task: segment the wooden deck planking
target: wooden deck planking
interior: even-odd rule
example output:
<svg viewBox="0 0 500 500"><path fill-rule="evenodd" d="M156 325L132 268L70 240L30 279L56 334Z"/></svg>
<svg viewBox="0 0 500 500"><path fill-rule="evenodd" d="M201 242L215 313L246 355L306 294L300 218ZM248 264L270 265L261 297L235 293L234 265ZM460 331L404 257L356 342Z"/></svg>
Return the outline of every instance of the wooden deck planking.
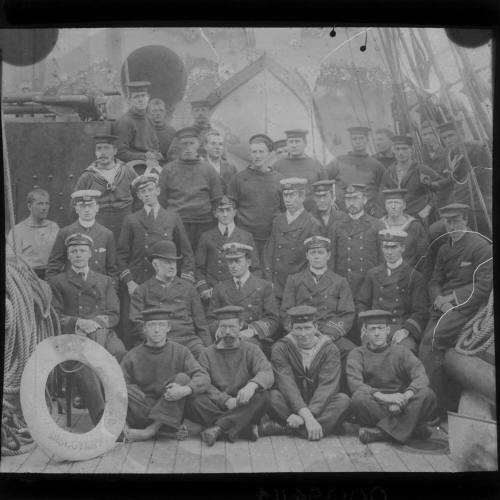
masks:
<svg viewBox="0 0 500 500"><path fill-rule="evenodd" d="M193 439L188 439L184 441L178 441L176 458L174 466L174 473L199 473L201 464L201 439L197 437Z"/></svg>
<svg viewBox="0 0 500 500"><path fill-rule="evenodd" d="M457 466L450 457L449 455L438 455L426 454L425 456L428 462L429 462L436 472L460 472Z"/></svg>
<svg viewBox="0 0 500 500"><path fill-rule="evenodd" d="M148 467L147 473L171 473L174 471L174 467L176 460L178 441L164 438L155 441Z"/></svg>
<svg viewBox="0 0 500 500"><path fill-rule="evenodd" d="M329 472L329 466L318 443L314 441L309 441L306 439L296 439L296 446L304 468L304 472Z"/></svg>
<svg viewBox="0 0 500 500"><path fill-rule="evenodd" d="M356 435L350 434L346 435L338 436L341 443L358 472L369 472L374 471L378 472L382 470L368 446L362 444Z"/></svg>
<svg viewBox="0 0 500 500"><path fill-rule="evenodd" d="M201 442L201 456L200 473L226 473L226 447L231 447L236 443L227 443L223 441L216 441L212 447L207 446L205 443Z"/></svg>
<svg viewBox="0 0 500 500"><path fill-rule="evenodd" d="M296 444L296 440L288 436L272 436L271 440L276 459L278 469L277 472L304 472L304 466L299 455Z"/></svg>
<svg viewBox="0 0 500 500"><path fill-rule="evenodd" d="M149 441L135 442L131 443L129 451L122 466L121 473L145 473L147 470L154 446L154 440L147 440Z"/></svg>
<svg viewBox="0 0 500 500"><path fill-rule="evenodd" d="M252 469L249 445L248 441L243 440L239 440L234 443L227 444L225 449L226 455L226 472L231 473L248 473L252 472Z"/></svg>
<svg viewBox="0 0 500 500"><path fill-rule="evenodd" d="M117 443L113 449L104 455L95 470L96 473L117 473L121 472L124 463L130 448L130 443Z"/></svg>
<svg viewBox="0 0 500 500"><path fill-rule="evenodd" d="M386 443L376 442L368 445L369 448L376 460L384 472L407 472L410 470L395 452L391 446Z"/></svg>
<svg viewBox="0 0 500 500"><path fill-rule="evenodd" d="M72 463L68 471L70 473L76 473L80 474L87 473L95 473L103 457L104 456L100 456L90 460L81 461Z"/></svg>
<svg viewBox="0 0 500 500"><path fill-rule="evenodd" d="M269 472L278 470L272 444L270 437L263 437L255 442L249 442L248 444L250 452L252 472Z"/></svg>
<svg viewBox="0 0 500 500"><path fill-rule="evenodd" d="M319 441L318 444L324 455L330 471L333 472L354 472L357 470L337 436L329 436Z"/></svg>
<svg viewBox="0 0 500 500"><path fill-rule="evenodd" d="M6 473L17 472L18 470L26 461L34 451L37 447L28 452L20 455L4 456L0 457L0 473Z"/></svg>
<svg viewBox="0 0 500 500"><path fill-rule="evenodd" d="M406 466L411 472L433 472L435 471L431 464L426 459L425 455L420 454L416 454L409 452L403 450L402 446L394 445L393 449L397 455Z"/></svg>

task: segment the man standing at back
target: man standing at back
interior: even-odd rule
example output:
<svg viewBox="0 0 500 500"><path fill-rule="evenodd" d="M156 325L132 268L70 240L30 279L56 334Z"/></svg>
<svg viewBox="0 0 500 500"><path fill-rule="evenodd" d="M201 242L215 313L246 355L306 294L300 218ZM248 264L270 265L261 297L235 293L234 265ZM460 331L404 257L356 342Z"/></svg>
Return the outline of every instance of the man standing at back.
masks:
<svg viewBox="0 0 500 500"><path fill-rule="evenodd" d="M366 193L367 200L365 209L367 214L376 217L380 217L384 214L379 194L382 187L385 170L384 166L377 160L369 156L367 151L370 128L362 126L357 126L348 128L350 135L352 150L348 153L339 157L331 162L325 167L329 178L335 180L337 189L336 193L339 205L343 210L344 206L344 192L346 187L351 184L364 184L367 186Z"/></svg>
<svg viewBox="0 0 500 500"><path fill-rule="evenodd" d="M153 124L159 143L159 151L163 157L161 161L163 163L167 161L168 153L171 144L175 137L176 131L174 127L169 124L169 117L167 117L167 112L165 103L162 99L156 98L152 98L148 105L148 114Z"/></svg>
<svg viewBox="0 0 500 500"><path fill-rule="evenodd" d="M224 151L224 136L219 132L215 130L211 130L206 133L204 143L206 154L206 160L215 170L220 177L224 193L227 193L227 187L231 179L237 173L235 166L230 163L223 157Z"/></svg>
<svg viewBox="0 0 500 500"><path fill-rule="evenodd" d="M128 83L129 104L131 108L120 118L114 123L113 132L119 137L117 158L125 162L129 162L133 160L157 161L164 159L159 151L159 144L155 129L153 124L147 115L147 108L149 100L148 88L150 87L150 82L142 81L137 81Z"/></svg>
<svg viewBox="0 0 500 500"><path fill-rule="evenodd" d="M322 165L317 160L306 155L305 150L307 144L306 137L308 131L299 129L285 131L287 139L287 146L288 157L276 161L273 168L285 178L295 177L306 178L308 182L304 206L307 211L311 211L314 207L311 184L327 177Z"/></svg>
<svg viewBox="0 0 500 500"><path fill-rule="evenodd" d="M394 135L389 129L385 128L380 128L375 131L374 136L374 145L377 152L373 157L377 160L386 168L390 166L395 160L394 152L392 148L393 144L392 139Z"/></svg>
<svg viewBox="0 0 500 500"><path fill-rule="evenodd" d="M159 178L160 195L159 200L163 207L169 206L177 211L183 223L191 244L194 252L202 234L215 226L212 211L211 200L222 197L222 188L220 179L214 168L198 156L198 150L200 143L198 137L198 131L191 126L178 131L176 136L180 150L180 157L165 166Z"/></svg>

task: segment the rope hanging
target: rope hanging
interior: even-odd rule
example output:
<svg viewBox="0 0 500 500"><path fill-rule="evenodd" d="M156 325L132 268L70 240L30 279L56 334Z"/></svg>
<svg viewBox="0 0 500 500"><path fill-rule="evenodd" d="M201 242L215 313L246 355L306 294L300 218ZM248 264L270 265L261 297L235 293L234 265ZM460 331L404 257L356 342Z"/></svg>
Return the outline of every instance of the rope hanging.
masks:
<svg viewBox="0 0 500 500"><path fill-rule="evenodd" d="M478 311L474 317L466 323L459 338L455 347L456 352L460 354L471 356L475 355L487 349L494 341L494 319L493 292L491 292L487 305Z"/></svg>

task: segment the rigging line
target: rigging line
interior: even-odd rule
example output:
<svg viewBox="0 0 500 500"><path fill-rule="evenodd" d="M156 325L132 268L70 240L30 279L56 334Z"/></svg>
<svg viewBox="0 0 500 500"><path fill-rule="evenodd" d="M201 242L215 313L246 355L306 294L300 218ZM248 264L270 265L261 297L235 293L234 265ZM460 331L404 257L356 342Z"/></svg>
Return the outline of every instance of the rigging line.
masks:
<svg viewBox="0 0 500 500"><path fill-rule="evenodd" d="M366 33L372 29L373 28L367 28L366 30L359 32L350 38L349 38L340 44L325 55L320 61L319 65L323 64L324 61L331 55L348 43L352 40L365 33Z"/></svg>
<svg viewBox="0 0 500 500"><path fill-rule="evenodd" d="M359 79L353 54L352 49L351 43L349 41L348 45L351 58L354 68L354 72L357 85L364 111L368 126L371 126L371 121L368 112L366 104L363 93ZM370 141L371 146L374 152L375 150L374 146L371 139ZM348 35L348 28L345 28L347 37Z"/></svg>
<svg viewBox="0 0 500 500"><path fill-rule="evenodd" d="M209 46L214 53L216 57L219 64L220 64L221 60L219 55L215 48L206 35L201 26L199 29L202 37Z"/></svg>

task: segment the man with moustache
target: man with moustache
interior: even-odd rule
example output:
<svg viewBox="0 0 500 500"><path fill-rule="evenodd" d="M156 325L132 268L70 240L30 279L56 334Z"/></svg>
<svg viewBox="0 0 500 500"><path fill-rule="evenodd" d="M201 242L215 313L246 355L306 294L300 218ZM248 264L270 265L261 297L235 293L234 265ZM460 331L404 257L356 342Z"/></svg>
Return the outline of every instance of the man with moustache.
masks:
<svg viewBox="0 0 500 500"><path fill-rule="evenodd" d="M148 114L154 127L158 139L159 147L159 151L162 156L160 163L163 164L168 160L168 151L175 137L176 132L175 128L170 125L165 103L162 99L154 98L149 101L147 109L148 110Z"/></svg>
<svg viewBox="0 0 500 500"><path fill-rule="evenodd" d="M98 190L102 195L98 198L99 210L96 216L96 221L112 231L116 242L121 230L122 223L125 217L132 212L133 202L133 196L130 183L138 176L133 168L129 165L116 158L117 152L117 137L112 135L94 135L96 160L83 171L75 186L75 191L82 190Z"/></svg>
<svg viewBox="0 0 500 500"><path fill-rule="evenodd" d="M331 180L322 180L312 184L312 187L315 204L315 208L309 212L321 223L323 230L323 235L326 236L335 222L349 219L348 216L345 212L339 210L336 204L335 187L335 181Z"/></svg>
<svg viewBox="0 0 500 500"><path fill-rule="evenodd" d="M224 150L224 136L219 132L215 130L206 132L204 142L207 162L215 169L221 180L223 191L226 194L228 185L231 179L237 172L236 167L223 158Z"/></svg>
<svg viewBox="0 0 500 500"><path fill-rule="evenodd" d="M390 313L382 310L370 310L359 313L363 334L366 338L366 344L351 351L347 361L347 376L352 395L352 409L362 426L359 430L359 440L364 444L379 441L393 441L404 443L413 438L425 440L430 437L431 432L427 425L431 419L436 406L436 394L428 387L429 383L424 367L418 358L403 346L388 343Z"/></svg>
<svg viewBox="0 0 500 500"><path fill-rule="evenodd" d="M213 311L217 321L217 328L215 336L215 343L205 349L200 355L199 363L210 375L211 385L202 404L198 405L197 412L192 418L203 423L207 427L201 434L202 441L208 446L212 446L220 437L224 436L232 443L239 437L245 437L254 442L259 438L257 425L268 408L268 391L273 385L274 377L271 365L262 352L256 345L240 339L240 331L243 325L241 315L244 311L242 307L228 305Z"/></svg>
<svg viewBox="0 0 500 500"><path fill-rule="evenodd" d="M248 167L234 176L229 183L228 195L236 200L238 208L236 220L237 225L248 232L253 236L259 256L261 256L263 248L271 233L272 223L275 216L279 214L282 206L279 181L283 177L271 168L272 140L264 134L256 134L250 138L249 144L251 163Z"/></svg>
<svg viewBox="0 0 500 500"><path fill-rule="evenodd" d="M215 226L211 208L211 200L223 196L220 178L214 168L198 156L198 150L200 143L198 137L198 131L191 126L178 131L176 135L179 148L179 159L172 161L166 165L160 175L159 184L160 189L159 202L164 207L171 207L177 211L183 223L193 251L195 251L201 236L204 232Z"/></svg>

